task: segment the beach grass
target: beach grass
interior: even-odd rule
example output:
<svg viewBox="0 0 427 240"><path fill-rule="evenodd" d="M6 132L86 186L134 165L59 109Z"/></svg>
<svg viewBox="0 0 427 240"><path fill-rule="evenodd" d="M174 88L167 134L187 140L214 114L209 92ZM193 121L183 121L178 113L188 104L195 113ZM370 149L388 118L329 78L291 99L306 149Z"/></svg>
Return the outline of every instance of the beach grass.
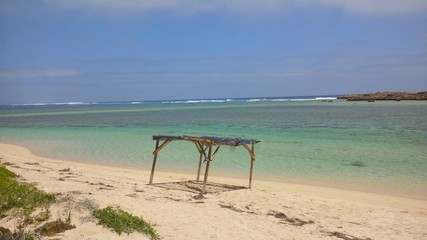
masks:
<svg viewBox="0 0 427 240"><path fill-rule="evenodd" d="M45 192L38 189L34 186L30 184L24 183L19 183L16 179L17 175L4 167L5 166L0 166L0 218L3 217L6 212L12 209L17 209L25 217L29 217L33 211L37 208L42 208L47 209L50 203L52 203L55 199L54 195Z"/></svg>
<svg viewBox="0 0 427 240"><path fill-rule="evenodd" d="M1 229L0 240L3 237L21 237L24 239L31 239L37 234L43 236L53 236L58 233L75 228L71 223L70 211L69 216L66 220L59 219L50 222L46 222L51 216L49 209L50 205L55 201L55 196L47 193L38 189L32 184L18 182L18 175L1 165L0 166L0 219L11 215L18 219L18 230L13 233L7 229ZM119 235L125 233L129 234L135 231L146 235L151 239L156 240L161 239L150 223L146 222L143 218L135 216L117 207L109 206L105 208L93 211L93 216L98 219L98 224L110 228ZM29 224L35 224L45 222L42 226L37 228L34 232L25 230Z"/></svg>
<svg viewBox="0 0 427 240"><path fill-rule="evenodd" d="M19 177L15 173L0 165L0 219L8 216L9 215L14 217L17 221L16 229L14 233L5 228L0 229L0 239L36 239L34 233L27 230L27 226L36 222L42 222L48 220L50 217L49 205L56 200L54 196L38 189L33 184L22 183L18 182L16 178ZM40 210L34 217L32 214L36 209Z"/></svg>
<svg viewBox="0 0 427 240"><path fill-rule="evenodd" d="M94 211L93 215L98 219L98 224L102 225L111 229L118 234L126 233L129 234L135 231L139 232L148 236L153 240L161 239L150 223L146 222L143 218L135 216L117 207L108 206L108 207Z"/></svg>

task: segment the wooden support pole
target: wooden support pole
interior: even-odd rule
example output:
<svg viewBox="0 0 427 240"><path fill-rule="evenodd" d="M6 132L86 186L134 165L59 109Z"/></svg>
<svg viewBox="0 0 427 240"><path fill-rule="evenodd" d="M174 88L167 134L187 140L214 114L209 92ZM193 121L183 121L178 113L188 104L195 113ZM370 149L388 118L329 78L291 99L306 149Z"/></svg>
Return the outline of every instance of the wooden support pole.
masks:
<svg viewBox="0 0 427 240"><path fill-rule="evenodd" d="M201 166L202 164L203 155L200 151L200 154L198 166L197 177L197 181L199 181L200 177Z"/></svg>
<svg viewBox="0 0 427 240"><path fill-rule="evenodd" d="M153 179L154 173L156 164L158 151L157 150L159 147L159 141L157 138L156 143L156 145L155 150L153 154L154 154L152 166L150 178L149 183L151 186Z"/></svg>
<svg viewBox="0 0 427 240"><path fill-rule="evenodd" d="M205 146L207 147L203 147L204 145L200 143L196 142L195 143L195 144L199 152L200 153L204 156L206 157L206 149L209 147Z"/></svg>
<svg viewBox="0 0 427 240"><path fill-rule="evenodd" d="M194 142L200 154L198 166L197 179L198 182L200 179L200 174L202 162L203 158L206 158L206 149L209 147L204 147L201 143L197 142Z"/></svg>
<svg viewBox="0 0 427 240"><path fill-rule="evenodd" d="M255 160L251 159L250 172L249 180L249 184L248 188L251 189L252 181L253 169L253 165L254 161Z"/></svg>
<svg viewBox="0 0 427 240"><path fill-rule="evenodd" d="M201 150L197 142L194 142L195 145L199 153L201 153Z"/></svg>
<svg viewBox="0 0 427 240"><path fill-rule="evenodd" d="M251 155L251 161L250 170L249 183L249 187L247 188L251 189L252 181L253 171L253 167L255 159L254 148L254 143L252 143L251 150L252 154Z"/></svg>
<svg viewBox="0 0 427 240"><path fill-rule="evenodd" d="M199 181L200 177L200 172L202 163L203 153L203 148L198 142L194 142L199 153L199 160L198 165L197 176L196 181Z"/></svg>
<svg viewBox="0 0 427 240"><path fill-rule="evenodd" d="M207 159L206 168L204 178L203 186L201 194L204 194L206 190L206 186L209 170L209 168L211 160L212 146L209 146L208 158Z"/></svg>

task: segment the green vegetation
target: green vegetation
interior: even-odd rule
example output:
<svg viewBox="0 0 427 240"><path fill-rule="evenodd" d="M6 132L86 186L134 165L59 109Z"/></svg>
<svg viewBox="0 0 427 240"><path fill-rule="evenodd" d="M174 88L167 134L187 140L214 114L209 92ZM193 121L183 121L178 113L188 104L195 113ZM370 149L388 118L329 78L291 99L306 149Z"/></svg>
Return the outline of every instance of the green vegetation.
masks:
<svg viewBox="0 0 427 240"><path fill-rule="evenodd" d="M57 219L56 221L50 222L45 223L45 224L37 229L36 228L36 232L40 233L40 235L45 236L53 236L58 233L64 232L64 231L76 228L75 225L71 225L71 215L69 214L68 218L64 221L61 219Z"/></svg>
<svg viewBox="0 0 427 240"><path fill-rule="evenodd" d="M0 165L0 219L5 218L7 214L12 216L18 220L16 228L13 233L9 229L3 228L0 229L0 239L21 239L30 240L35 239L34 234L27 230L27 226L30 224L42 222L50 218L49 206L56 198L52 195L39 190L34 185L23 183L19 183L16 179L17 175L4 167ZM31 216L36 209L40 211L35 216Z"/></svg>
<svg viewBox="0 0 427 240"><path fill-rule="evenodd" d="M75 228L71 223L71 212L66 220L58 219L47 223L51 216L49 209L50 205L55 199L54 195L45 192L38 189L33 185L25 183L19 183L16 179L17 175L0 164L0 219L12 215L14 219L18 220L15 232L12 232L8 229L0 227L0 239L23 239L28 240L35 239L36 236L53 236L58 233ZM108 207L97 210L97 206L91 202L86 201L81 203L93 212L93 216L97 218L99 224L109 228L120 235L123 232L129 234L135 231L139 232L148 236L154 240L160 239L154 228L140 217L135 216L122 210L118 207ZM40 226L34 230L26 230L32 224L33 228Z"/></svg>
<svg viewBox="0 0 427 240"><path fill-rule="evenodd" d="M16 174L10 171L3 166L0 166L0 218L2 218L7 211L15 208L22 211L23 216L29 217L30 215L36 208L41 207L47 209L48 205L55 200L55 197L52 195L39 190L35 186L28 184L20 183L16 181Z"/></svg>
<svg viewBox="0 0 427 240"><path fill-rule="evenodd" d="M140 217L134 216L129 213L124 211L118 207L114 207L108 206L108 207L94 211L93 215L98 219L98 224L102 225L111 229L120 235L122 232L129 234L135 231L145 234L154 240L160 239L159 235L158 235L153 227L149 223L145 221Z"/></svg>

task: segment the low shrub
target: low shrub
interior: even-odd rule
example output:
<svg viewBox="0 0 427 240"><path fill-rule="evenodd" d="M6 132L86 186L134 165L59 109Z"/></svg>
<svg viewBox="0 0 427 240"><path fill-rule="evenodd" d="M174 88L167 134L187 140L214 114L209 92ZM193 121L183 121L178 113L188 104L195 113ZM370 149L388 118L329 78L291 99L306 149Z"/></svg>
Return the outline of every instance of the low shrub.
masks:
<svg viewBox="0 0 427 240"><path fill-rule="evenodd" d="M38 207L46 207L55 200L54 196L43 191L39 190L34 186L30 184L23 183L19 183L16 179L16 174L7 169L3 166L0 166L0 216L4 216L4 213L9 210L15 208L22 210L24 215L28 216Z"/></svg>
<svg viewBox="0 0 427 240"><path fill-rule="evenodd" d="M145 234L151 238L149 239L156 240L161 239L149 222L146 222L143 218L135 216L129 213L124 211L118 207L107 206L108 207L94 211L93 213L94 217L98 219L98 224L102 225L106 227L110 228L119 235L123 232L129 234L135 231Z"/></svg>

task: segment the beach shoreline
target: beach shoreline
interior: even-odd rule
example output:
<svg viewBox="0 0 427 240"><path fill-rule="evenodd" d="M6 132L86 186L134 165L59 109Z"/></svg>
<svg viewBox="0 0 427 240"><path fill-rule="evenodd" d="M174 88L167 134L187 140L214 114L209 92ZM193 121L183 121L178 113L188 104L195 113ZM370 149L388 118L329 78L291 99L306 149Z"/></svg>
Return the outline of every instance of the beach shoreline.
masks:
<svg viewBox="0 0 427 240"><path fill-rule="evenodd" d="M308 179L302 177L294 178L290 176L272 176L266 173L257 171L257 165L258 161L255 161L255 170L254 175L257 182L262 183L263 186L268 185L279 186L283 185L296 186L312 187L313 189L320 188L333 189L354 192L369 193L381 195L413 199L427 201L427 191L417 191L387 186L370 186L353 183L332 181L327 181L323 179L312 178ZM149 165L145 166L139 165L120 165L117 161L109 163L103 163L99 161L92 161L84 159L61 159L34 153L31 146L26 146L19 143L10 143L0 142L0 144L18 146L26 149L30 155L55 161L71 162L88 166L89 167L109 167L114 169L131 170L129 169L140 171L146 175L150 176L151 164L151 158ZM189 180L196 179L196 162L194 165L194 169L182 168L175 169L171 166L165 166L161 163L166 159L162 159L156 167L155 175L178 177ZM249 169L243 169L243 171L235 172L225 169L218 174L211 170L208 178L215 178L222 182L236 182L241 185L246 187L248 184ZM203 164L201 174L201 178L203 178L204 168Z"/></svg>
<svg viewBox="0 0 427 240"><path fill-rule="evenodd" d="M248 179L238 179L210 176L208 180L208 192L203 199L196 200L198 184L190 181L196 176L186 174L159 172L155 173L153 185L147 185L151 172L147 171L64 161L35 156L27 149L16 145L0 144L0 153L1 163L22 177L22 181L33 183L46 192L75 199L89 199L104 207L108 205L117 205L153 223L163 239L203 239L207 238L228 239L259 239L267 237L271 239L335 239L338 233L365 239L426 239L427 232L427 201L416 199L298 184L254 180L252 190L246 189ZM112 232L97 225L93 222L82 222L85 213L76 213L72 218L78 229L67 231L60 236L64 239L73 239L77 236L82 239L125 239L129 237L135 239L146 239L141 235L118 236ZM1 220L0 225L10 226L12 223ZM301 225L293 224L299 221Z"/></svg>
<svg viewBox="0 0 427 240"><path fill-rule="evenodd" d="M260 180L254 179L255 184L253 188L259 190L266 189L278 191L285 189L294 193L305 194L311 194L326 197L330 194L330 196L334 196L348 200L355 200L354 196L363 196L358 201L368 201L365 203L373 203L372 199L378 200L380 198L388 199L387 198L393 199L393 203L399 202L404 199L411 199L415 201L421 201L427 203L427 199L408 196L398 196L391 194L375 193L364 191L359 191L352 189L338 188L319 185L305 184L279 181L265 180ZM144 176L148 178L150 175L150 170L143 170L142 168L134 169L127 167L123 167L112 165L105 165L94 163L87 163L56 159L35 155L27 148L22 146L11 144L6 144L0 143L0 154L14 155L20 157L25 157L31 159L36 159L40 161L61 164L59 165L79 166L90 169L101 169L113 172L127 172ZM155 184L158 177L160 181L165 179L195 180L196 176L195 174L165 171L155 171L153 184ZM218 183L235 185L243 187L247 187L248 179L239 177L233 178L221 176L209 175L208 182L218 182ZM404 207L413 207L412 203ZM328 194L322 194L326 192Z"/></svg>

